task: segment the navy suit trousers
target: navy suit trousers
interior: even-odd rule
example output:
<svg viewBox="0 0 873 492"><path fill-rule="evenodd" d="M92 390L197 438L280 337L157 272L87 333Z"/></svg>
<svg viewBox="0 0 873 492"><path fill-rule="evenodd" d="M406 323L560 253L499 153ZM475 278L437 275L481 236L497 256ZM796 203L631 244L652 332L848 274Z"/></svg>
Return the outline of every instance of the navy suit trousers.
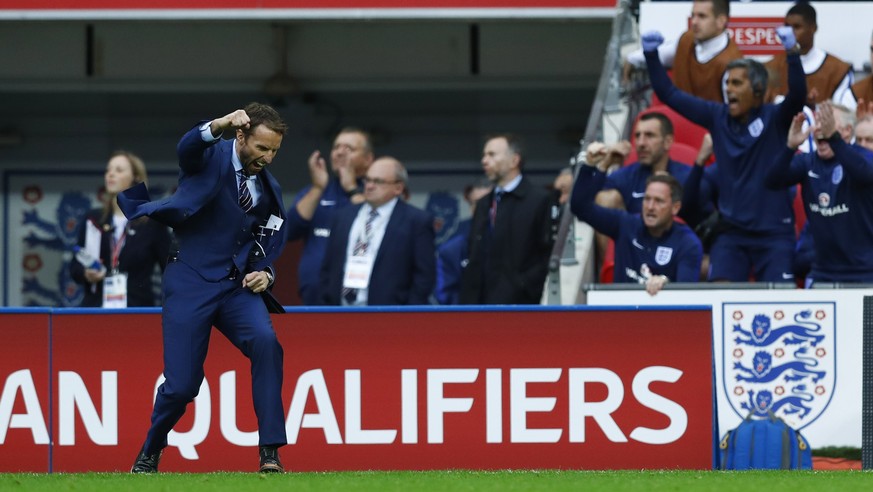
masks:
<svg viewBox="0 0 873 492"><path fill-rule="evenodd" d="M279 446L287 443L281 394L283 377L283 350L278 341L269 316L261 296L241 287L242 277L211 282L205 280L182 261L169 263L164 276L163 326L164 374L166 379L158 388L149 431L143 448L144 452L153 453L167 447L167 435L184 413L187 405L196 397L204 377L203 365L207 354L212 325L214 326L251 361L253 401L259 429L259 445Z"/></svg>

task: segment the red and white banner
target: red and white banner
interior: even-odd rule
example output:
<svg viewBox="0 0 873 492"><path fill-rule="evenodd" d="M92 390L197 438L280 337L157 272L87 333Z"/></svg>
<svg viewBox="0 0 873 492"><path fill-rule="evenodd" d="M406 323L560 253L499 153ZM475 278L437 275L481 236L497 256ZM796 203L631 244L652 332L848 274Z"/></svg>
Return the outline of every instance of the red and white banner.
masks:
<svg viewBox="0 0 873 492"><path fill-rule="evenodd" d="M50 469L50 417L51 403L49 387L50 367L50 317L48 308L27 313L21 311L0 310L0 371L0 379L3 383L0 393L0 471L21 471L44 472Z"/></svg>
<svg viewBox="0 0 873 492"><path fill-rule="evenodd" d="M287 467L296 471L393 469L488 469L547 468L568 469L711 468L713 445L713 389L711 319L710 310L579 310L494 311L299 311L272 318L285 352L286 429L290 445L279 451ZM0 366L0 471L115 471L128 469L145 436L162 364L159 313L151 312L97 314L93 311L57 310L48 315L0 314L0 336L4 341ZM247 360L215 330L206 364L206 379L197 398L172 433L160 468L168 471L253 470L257 463L257 437Z"/></svg>
<svg viewBox="0 0 873 492"><path fill-rule="evenodd" d="M728 31L731 37L746 56L765 55L776 55L784 50L776 34L776 28L784 24L784 17L779 16L771 17L731 17L730 24Z"/></svg>

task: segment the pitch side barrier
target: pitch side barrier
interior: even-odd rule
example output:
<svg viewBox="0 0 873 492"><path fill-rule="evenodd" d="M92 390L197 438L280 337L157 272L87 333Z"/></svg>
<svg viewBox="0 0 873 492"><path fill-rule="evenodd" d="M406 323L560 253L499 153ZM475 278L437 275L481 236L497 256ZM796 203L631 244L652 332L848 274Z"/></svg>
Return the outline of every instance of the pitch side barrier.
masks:
<svg viewBox="0 0 873 492"><path fill-rule="evenodd" d="M869 384L873 375L873 284L817 283L813 289L797 289L791 284L732 283L728 284L701 283L669 284L655 296L649 296L640 285L601 284L584 286L588 305L646 307L684 303L712 305L712 320L718 427L722 429L735 427L750 411L762 416L771 410L795 428L801 429L813 448L833 446L862 448L862 466L867 469L873 468L873 391Z"/></svg>
<svg viewBox="0 0 873 492"><path fill-rule="evenodd" d="M293 308L272 318L285 354L283 396L289 445L280 449L282 460L295 471L467 469L712 469L719 430L715 427L713 345L710 306L642 307L541 307ZM0 309L0 382L0 472L47 472L124 471L130 467L146 433L156 387L161 381L162 359L160 309L115 310L87 309ZM165 471L251 470L258 442L247 360L214 329L200 393L172 433L160 467Z"/></svg>

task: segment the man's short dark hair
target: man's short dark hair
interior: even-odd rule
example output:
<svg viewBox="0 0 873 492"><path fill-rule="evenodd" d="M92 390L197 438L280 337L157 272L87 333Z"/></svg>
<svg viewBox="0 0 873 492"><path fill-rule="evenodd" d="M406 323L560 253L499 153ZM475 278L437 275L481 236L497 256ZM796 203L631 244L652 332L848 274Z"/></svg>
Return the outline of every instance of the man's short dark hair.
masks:
<svg viewBox="0 0 873 492"><path fill-rule="evenodd" d="M486 142L496 138L502 138L506 140L508 148L514 153L519 156L519 169L523 166L525 160L524 155L524 142L520 136L510 133L494 133L486 136Z"/></svg>
<svg viewBox="0 0 873 492"><path fill-rule="evenodd" d="M713 7L713 16L725 15L726 17L730 17L730 9L729 4L731 3L727 0L693 0L696 1L707 1L712 3Z"/></svg>
<svg viewBox="0 0 873 492"><path fill-rule="evenodd" d="M807 2L798 2L789 9L786 15L786 17L790 15L799 15L806 24L817 25L817 13L813 6Z"/></svg>
<svg viewBox="0 0 873 492"><path fill-rule="evenodd" d="M665 114L655 111L642 114L639 120L642 121L656 120L660 123L661 135L663 137L674 135L674 128L671 120Z"/></svg>
<svg viewBox="0 0 873 492"><path fill-rule="evenodd" d="M682 185L679 182L674 176L667 174L652 174L646 181L646 189L650 183L663 183L668 185L670 189L671 200L674 202L681 202L683 191Z"/></svg>
<svg viewBox="0 0 873 492"><path fill-rule="evenodd" d="M768 81L768 74L767 70L763 64L755 60L749 58L735 59L727 64L726 70L730 70L736 68L741 68L745 69L754 93L757 96L763 97L766 92Z"/></svg>
<svg viewBox="0 0 873 492"><path fill-rule="evenodd" d="M250 120L249 129L243 132L249 135L253 129L260 125L264 125L269 129L281 135L287 131L288 127L279 114L273 107L265 104L254 102L250 102L244 109Z"/></svg>

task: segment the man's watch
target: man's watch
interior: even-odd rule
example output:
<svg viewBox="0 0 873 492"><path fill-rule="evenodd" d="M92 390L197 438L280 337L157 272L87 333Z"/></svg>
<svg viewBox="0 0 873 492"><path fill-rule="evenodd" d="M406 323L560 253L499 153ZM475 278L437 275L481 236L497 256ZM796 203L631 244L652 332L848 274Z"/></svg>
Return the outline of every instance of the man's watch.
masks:
<svg viewBox="0 0 873 492"><path fill-rule="evenodd" d="M267 276L268 280L268 286L272 285L274 282L274 278L272 274L268 271L265 270L264 272Z"/></svg>

